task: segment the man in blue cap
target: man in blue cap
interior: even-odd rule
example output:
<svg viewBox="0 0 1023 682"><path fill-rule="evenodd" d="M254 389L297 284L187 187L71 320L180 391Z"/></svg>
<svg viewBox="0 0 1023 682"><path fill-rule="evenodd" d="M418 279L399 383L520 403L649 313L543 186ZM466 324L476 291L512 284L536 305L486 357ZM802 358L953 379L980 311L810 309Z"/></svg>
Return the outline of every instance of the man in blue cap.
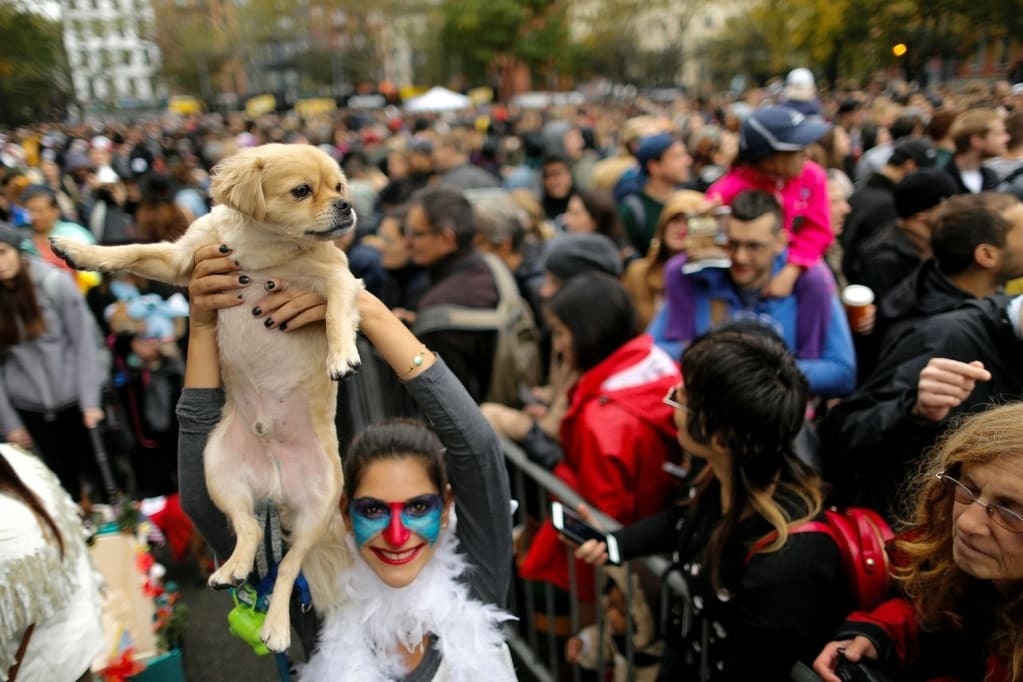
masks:
<svg viewBox="0 0 1023 682"><path fill-rule="evenodd" d="M684 144L669 133L665 132L643 138L639 144L636 154L644 183L638 192L627 195L619 202L618 207L626 237L638 255L643 256L647 252L665 202L688 179L692 160Z"/></svg>

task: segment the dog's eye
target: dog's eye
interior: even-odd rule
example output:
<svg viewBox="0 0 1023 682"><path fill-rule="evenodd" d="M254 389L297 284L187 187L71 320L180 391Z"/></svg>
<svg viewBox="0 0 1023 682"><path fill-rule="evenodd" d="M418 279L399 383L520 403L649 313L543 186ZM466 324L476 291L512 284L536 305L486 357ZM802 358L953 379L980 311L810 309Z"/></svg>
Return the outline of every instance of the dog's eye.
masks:
<svg viewBox="0 0 1023 682"><path fill-rule="evenodd" d="M294 188L291 192L294 197L298 199L304 199L312 194L312 189L309 185L305 184Z"/></svg>
<svg viewBox="0 0 1023 682"><path fill-rule="evenodd" d="M335 188L335 191L340 193L342 190L342 184L340 183L338 183Z"/></svg>

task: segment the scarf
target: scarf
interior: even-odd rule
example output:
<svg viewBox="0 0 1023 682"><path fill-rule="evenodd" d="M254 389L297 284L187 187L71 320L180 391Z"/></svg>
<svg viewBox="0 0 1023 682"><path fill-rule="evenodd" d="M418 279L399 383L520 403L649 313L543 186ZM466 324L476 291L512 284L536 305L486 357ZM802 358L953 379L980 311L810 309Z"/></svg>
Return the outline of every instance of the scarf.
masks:
<svg viewBox="0 0 1023 682"><path fill-rule="evenodd" d="M485 679L489 682L512 681L516 679L507 655L501 623L514 618L492 604L482 603L471 596L467 584L459 580L470 567L464 556L457 552L453 514L449 529L441 535L433 556L413 582L404 588L392 588L385 585L363 559L357 558L352 567L339 576L337 586L345 601L325 615L317 649L298 675L301 682L380 682L403 679L410 671L405 670L399 644L409 650L422 646L425 636L433 634L442 659L443 680L469 682ZM350 535L346 538L353 556L360 556Z"/></svg>

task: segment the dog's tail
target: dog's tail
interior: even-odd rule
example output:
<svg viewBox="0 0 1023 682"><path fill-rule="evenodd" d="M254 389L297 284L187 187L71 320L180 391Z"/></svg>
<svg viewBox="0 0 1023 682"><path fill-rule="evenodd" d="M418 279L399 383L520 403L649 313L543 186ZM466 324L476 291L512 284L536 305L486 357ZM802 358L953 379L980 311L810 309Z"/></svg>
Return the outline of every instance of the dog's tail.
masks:
<svg viewBox="0 0 1023 682"><path fill-rule="evenodd" d="M339 578L352 564L351 550L346 540L346 534L343 519L337 514L321 539L312 546L303 561L302 572L308 584L314 607L319 613L323 614L340 605L345 597L339 586Z"/></svg>

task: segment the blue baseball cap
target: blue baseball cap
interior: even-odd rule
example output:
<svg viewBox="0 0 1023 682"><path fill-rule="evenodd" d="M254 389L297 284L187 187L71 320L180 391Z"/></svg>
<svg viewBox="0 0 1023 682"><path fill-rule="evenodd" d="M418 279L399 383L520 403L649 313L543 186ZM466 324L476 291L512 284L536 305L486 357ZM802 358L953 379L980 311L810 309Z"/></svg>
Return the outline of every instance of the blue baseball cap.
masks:
<svg viewBox="0 0 1023 682"><path fill-rule="evenodd" d="M667 150L677 141L675 137L668 132L664 132L642 138L639 143L636 153L636 157L642 169L645 171L647 163L652 160L660 159Z"/></svg>
<svg viewBox="0 0 1023 682"><path fill-rule="evenodd" d="M821 137L832 127L817 117L808 117L793 109L783 106L770 106L755 110L743 123L740 130L740 153L742 158L748 161L755 161L766 157L775 152L791 152L801 150Z"/></svg>

